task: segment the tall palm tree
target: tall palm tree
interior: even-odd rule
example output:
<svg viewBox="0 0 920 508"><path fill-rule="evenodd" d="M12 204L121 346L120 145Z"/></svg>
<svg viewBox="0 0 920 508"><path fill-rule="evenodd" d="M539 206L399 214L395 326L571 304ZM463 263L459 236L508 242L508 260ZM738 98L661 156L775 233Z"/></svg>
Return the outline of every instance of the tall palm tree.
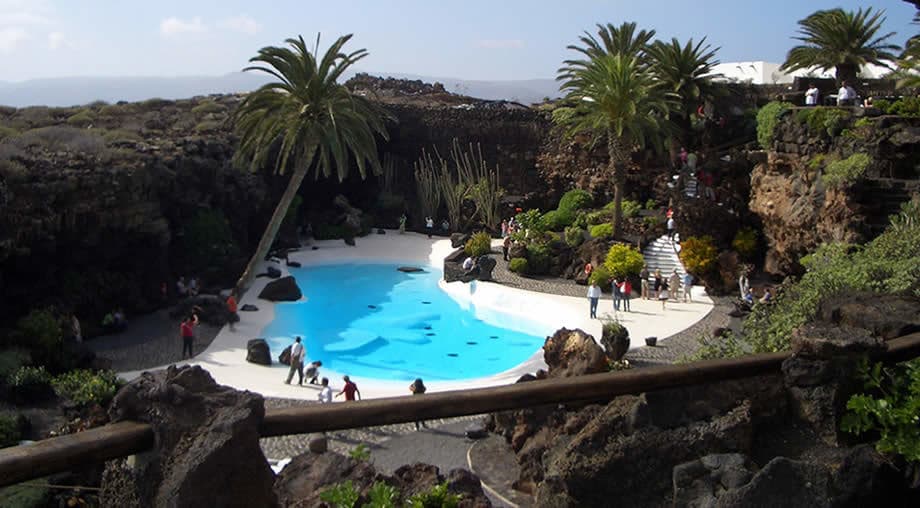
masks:
<svg viewBox="0 0 920 508"><path fill-rule="evenodd" d="M888 66L898 57L893 53L901 49L896 45L885 42L896 34L893 32L876 36L885 20L884 10L875 11L870 7L864 10L860 8L856 13L839 8L818 11L799 21L799 36L793 38L805 43L791 48L781 69L791 71L816 67L822 70L834 68L838 82L855 79L861 66L869 64Z"/></svg>
<svg viewBox="0 0 920 508"><path fill-rule="evenodd" d="M920 53L920 35L914 35L905 43L905 47L898 64L900 73L904 76L898 80L897 86L900 88L916 88L920 87ZM920 12L916 12L911 24L920 25ZM920 10L920 2L910 2L915 4Z"/></svg>
<svg viewBox="0 0 920 508"><path fill-rule="evenodd" d="M277 175L292 170L290 180L252 257L237 284L237 289L241 291L251 283L255 267L268 253L288 209L306 175L312 170L316 178L330 176L334 171L340 181L348 175L353 158L363 179L368 166L376 173L380 171L375 134L388 139L385 123L388 116L383 110L363 97L354 95L337 81L348 68L369 53L364 49L345 54L342 49L353 35L349 34L338 38L319 60L319 35L312 51L307 47L302 36L284 41L289 47L264 47L249 61L257 64L243 70L267 73L278 80L264 85L244 99L234 116L236 131L241 139L235 158L257 171L271 163Z"/></svg>
<svg viewBox="0 0 920 508"><path fill-rule="evenodd" d="M570 133L589 131L606 136L610 171L614 186L614 200L615 204L613 220L614 236L622 233L622 204L626 172L634 152L645 146L648 140L665 130L667 116L673 105L670 95L656 78L650 68L641 61L639 56L605 51L595 52L582 48L570 47L590 57L586 60L568 60L559 71L558 79L563 82L561 88L567 91L566 99L575 104L575 113L564 121Z"/></svg>
<svg viewBox="0 0 920 508"><path fill-rule="evenodd" d="M597 38L586 31L579 39L583 46L569 45L567 49L577 51L587 58L592 59L607 54L617 54L636 57L642 63L646 63L647 50L650 42L656 34L655 30L648 30L643 29L636 32L637 26L636 22L625 22L617 27L610 23L605 25L597 24ZM564 64L569 65L577 61L566 60Z"/></svg>
<svg viewBox="0 0 920 508"><path fill-rule="evenodd" d="M711 49L704 38L695 44L691 38L683 46L675 37L668 43L656 40L648 49L655 76L667 90L674 93L680 101L680 106L675 121L685 135L689 130L691 117L701 102L717 97L719 89L712 81L714 67L720 63L714 58L719 48Z"/></svg>

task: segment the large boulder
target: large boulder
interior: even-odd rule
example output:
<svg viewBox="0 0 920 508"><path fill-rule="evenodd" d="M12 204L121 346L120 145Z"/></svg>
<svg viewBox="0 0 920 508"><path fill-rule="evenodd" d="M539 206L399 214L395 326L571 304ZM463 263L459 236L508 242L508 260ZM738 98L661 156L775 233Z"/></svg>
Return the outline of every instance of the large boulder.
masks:
<svg viewBox="0 0 920 508"><path fill-rule="evenodd" d="M920 299L905 295L881 295L873 293L849 293L824 300L818 310L818 317L821 321L837 325L865 329L873 336L888 340L915 332L920 331Z"/></svg>
<svg viewBox="0 0 920 508"><path fill-rule="evenodd" d="M729 454L710 454L696 460L681 464L675 467L672 474L673 491L673 502L675 507L693 507L714 506L719 495L726 490L740 487L748 483L755 474L756 466L746 455L735 453Z"/></svg>
<svg viewBox="0 0 920 508"><path fill-rule="evenodd" d="M269 345L265 339L258 338L247 341L247 350L246 361L257 364L264 365L271 365L272 363L270 349Z"/></svg>
<svg viewBox="0 0 920 508"><path fill-rule="evenodd" d="M477 260L478 273L477 274L477 280L484 281L492 281L492 273L497 263L495 259L489 256L479 256Z"/></svg>
<svg viewBox="0 0 920 508"><path fill-rule="evenodd" d="M259 294L258 298L275 302L280 301L297 301L301 299L303 295L301 290L298 286L293 276L287 276L268 283Z"/></svg>
<svg viewBox="0 0 920 508"><path fill-rule="evenodd" d="M607 357L613 361L618 361L622 359L629 350L630 342L629 333L626 327L617 322L605 323L603 326L601 342L603 344Z"/></svg>
<svg viewBox="0 0 920 508"><path fill-rule="evenodd" d="M467 233L454 233L450 235L450 239L452 248L463 248L472 236Z"/></svg>
<svg viewBox="0 0 920 508"><path fill-rule="evenodd" d="M606 357L603 349L597 344L592 336L579 329L571 330L562 328L546 339L543 347L544 353L544 359L549 368L548 377L553 378L576 376L607 371Z"/></svg>
<svg viewBox="0 0 920 508"><path fill-rule="evenodd" d="M117 393L108 411L113 422L130 420L148 423L153 427L155 437L153 450L135 456L132 460L123 459L108 462L102 480L102 505L112 507L206 506L276 506L276 500L272 488L274 476L259 445L259 427L264 415L263 399L260 395L219 385L201 367L170 367L165 370L144 373Z"/></svg>
<svg viewBox="0 0 920 508"><path fill-rule="evenodd" d="M769 462L745 485L729 490L721 495L716 506L733 507L764 506L782 506L786 508L815 508L832 506L831 478L825 468L813 463L793 460L783 457L776 457Z"/></svg>

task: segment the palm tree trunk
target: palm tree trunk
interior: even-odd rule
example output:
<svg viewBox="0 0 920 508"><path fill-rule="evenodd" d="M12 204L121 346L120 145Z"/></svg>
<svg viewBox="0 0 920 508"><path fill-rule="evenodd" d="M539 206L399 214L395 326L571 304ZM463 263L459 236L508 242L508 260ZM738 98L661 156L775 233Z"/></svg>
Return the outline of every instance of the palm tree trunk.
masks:
<svg viewBox="0 0 920 508"><path fill-rule="evenodd" d="M254 278L254 272L257 266L267 255L273 243L290 206L296 195L307 172L307 168L297 170L292 174L284 193L278 203L253 255L236 285L236 291L240 296L249 286Z"/></svg>
<svg viewBox="0 0 920 508"><path fill-rule="evenodd" d="M625 181L625 166L624 162L626 157L622 141L612 129L608 129L607 135L608 141L609 166L612 177L614 188L614 207L613 222L614 238L620 238L622 231L622 209L623 189Z"/></svg>
<svg viewBox="0 0 920 508"><path fill-rule="evenodd" d="M835 73L837 81L837 87L841 86L843 81L848 81L850 85L855 87L859 67L853 64L840 64L836 66Z"/></svg>

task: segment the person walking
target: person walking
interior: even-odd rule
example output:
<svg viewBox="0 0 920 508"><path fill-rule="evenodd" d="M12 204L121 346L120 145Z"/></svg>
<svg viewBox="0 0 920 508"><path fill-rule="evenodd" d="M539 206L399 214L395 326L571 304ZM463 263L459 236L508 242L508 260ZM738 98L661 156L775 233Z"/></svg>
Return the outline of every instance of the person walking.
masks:
<svg viewBox="0 0 920 508"><path fill-rule="evenodd" d="M654 275L653 289L656 297L657 298L660 292L665 284L664 279L660 271L660 269L656 269Z"/></svg>
<svg viewBox="0 0 920 508"><path fill-rule="evenodd" d="M409 391L414 395L423 395L427 390L421 378L416 378L413 383L409 385ZM427 428L426 422L422 420L423 421L415 421L415 428L417 432L421 428Z"/></svg>
<svg viewBox="0 0 920 508"><path fill-rule="evenodd" d="M302 385L304 375L303 374L303 360L305 356L305 349L301 342L301 337L297 336L294 343L291 345L290 360L290 368L285 384L290 384L295 372L298 374L298 385Z"/></svg>
<svg viewBox="0 0 920 508"><path fill-rule="evenodd" d="M682 278L682 293L684 302L691 302L692 300L691 292L693 280L693 276L689 273L685 273Z"/></svg>
<svg viewBox="0 0 920 508"><path fill-rule="evenodd" d="M235 289L229 295L226 301L226 305L229 316L228 318L229 328L231 331L235 331L235 323L240 320L238 313L238 306L237 301L235 297Z"/></svg>
<svg viewBox="0 0 920 508"><path fill-rule="evenodd" d="M512 239L510 235L505 236L502 244L502 248L503 258L505 261L509 261L509 256L510 250L512 243Z"/></svg>
<svg viewBox="0 0 920 508"><path fill-rule="evenodd" d="M328 378L323 377L321 383L322 387L318 395L318 399L320 403L331 403L333 398L332 390L329 386L329 382Z"/></svg>
<svg viewBox="0 0 920 508"><path fill-rule="evenodd" d="M432 237L432 233L434 228L434 220L429 216L428 215L425 219L425 225L427 236L429 239Z"/></svg>
<svg viewBox="0 0 920 508"><path fill-rule="evenodd" d="M669 298L669 289L668 285L666 281L662 280L660 288L657 292L658 299L661 303L663 312L665 309L666 303Z"/></svg>
<svg viewBox="0 0 920 508"><path fill-rule="evenodd" d="M596 282L592 282L589 286L587 292L587 298L589 299L590 311L589 317L593 319L597 318L596 313L598 304L601 294L601 290Z"/></svg>
<svg viewBox="0 0 920 508"><path fill-rule="evenodd" d="M357 400L361 400L361 396L357 386L354 382L351 381L348 375L345 375L343 378L345 384L343 388L340 392L335 395L336 398L344 394L346 401L355 401L357 396Z"/></svg>
<svg viewBox="0 0 920 508"><path fill-rule="evenodd" d="M632 291L632 287L631 282L625 277L619 286L622 305L625 312L631 312L630 304L630 300Z"/></svg>
<svg viewBox="0 0 920 508"><path fill-rule="evenodd" d="M509 236L508 225L508 223L506 219L502 221L501 226L501 234L502 238Z"/></svg>
<svg viewBox="0 0 920 508"><path fill-rule="evenodd" d="M190 314L180 325L180 334L183 342L182 353L182 358L185 359L187 353L187 358L192 358L193 354L193 349L195 334L195 328L198 324L198 319L196 314Z"/></svg>
<svg viewBox="0 0 920 508"><path fill-rule="evenodd" d="M667 219L667 232L669 241L673 243L676 230L676 224L673 215Z"/></svg>
<svg viewBox="0 0 920 508"><path fill-rule="evenodd" d="M675 301L679 300L679 294L681 279L677 269L675 268L672 274L669 278L668 285L671 299Z"/></svg>
<svg viewBox="0 0 920 508"><path fill-rule="evenodd" d="M639 274L640 280L640 296L642 299L649 300L649 277L650 275L648 270L647 265L644 264Z"/></svg>

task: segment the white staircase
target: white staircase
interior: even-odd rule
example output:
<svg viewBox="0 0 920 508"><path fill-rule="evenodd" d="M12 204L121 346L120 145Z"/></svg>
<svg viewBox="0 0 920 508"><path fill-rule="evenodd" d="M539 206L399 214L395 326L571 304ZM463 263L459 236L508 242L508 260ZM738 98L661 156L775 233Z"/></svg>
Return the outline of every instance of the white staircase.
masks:
<svg viewBox="0 0 920 508"><path fill-rule="evenodd" d="M695 176L691 175L687 175L684 180L684 192L685 196L692 198L696 198L698 190L698 182Z"/></svg>
<svg viewBox="0 0 920 508"><path fill-rule="evenodd" d="M686 272L678 256L680 248L679 241L679 235L675 234L674 241L669 240L667 235L658 238L645 247L643 254L650 276L653 277L656 270L660 270L663 276L667 279L676 268L678 272L682 277Z"/></svg>

